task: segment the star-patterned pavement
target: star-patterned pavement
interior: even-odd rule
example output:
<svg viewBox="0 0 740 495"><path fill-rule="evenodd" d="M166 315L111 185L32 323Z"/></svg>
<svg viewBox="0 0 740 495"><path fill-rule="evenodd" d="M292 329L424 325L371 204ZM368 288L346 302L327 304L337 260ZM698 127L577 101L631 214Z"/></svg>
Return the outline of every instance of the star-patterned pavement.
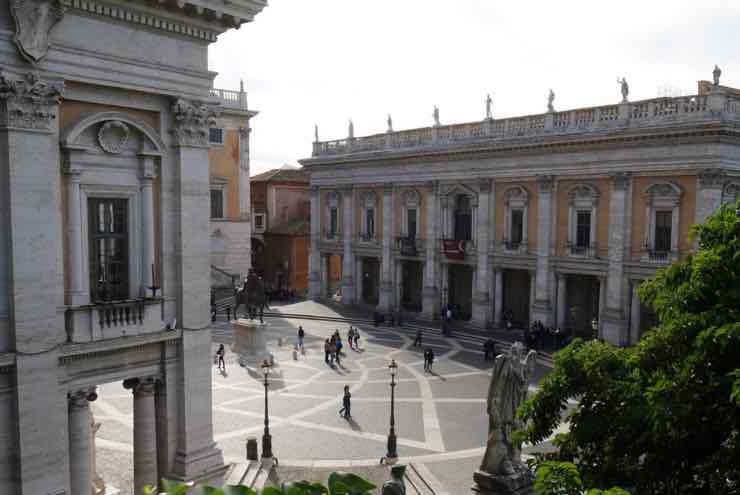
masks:
<svg viewBox="0 0 740 495"><path fill-rule="evenodd" d="M400 462L423 465L449 493L466 493L484 452L488 430L486 396L490 380L492 362L483 360L482 345L485 336L479 333L456 334L454 338L443 337L437 329L424 328L422 346L413 346L416 328L360 326L359 350L352 350L346 345L349 323L308 319L271 317L267 319L268 348L274 355L277 365L269 380L269 414L274 454L286 470L352 469L376 465L385 453L390 413L390 376L387 366L392 358L398 364L395 393L395 421ZM213 367L213 413L214 435L228 463L244 460L246 439L251 436L261 439L264 415L264 389L261 377L238 365L238 357L229 350L232 339L230 323L221 320L213 324L213 354L220 343L226 344L226 372ZM132 396L118 382L99 386L99 397L92 407L95 421L101 423L97 436L97 470L107 484L123 495L132 494L133 462ZM338 329L344 344L344 355L340 366L331 367L324 362L323 341ZM337 317L333 309L311 302L303 302L279 308L284 313ZM352 395L351 420L339 416L344 385L349 385ZM423 370L423 351L428 348L434 351L435 359L432 373ZM294 352L299 324L305 329L305 353ZM547 373L548 367L538 363L531 388Z"/></svg>

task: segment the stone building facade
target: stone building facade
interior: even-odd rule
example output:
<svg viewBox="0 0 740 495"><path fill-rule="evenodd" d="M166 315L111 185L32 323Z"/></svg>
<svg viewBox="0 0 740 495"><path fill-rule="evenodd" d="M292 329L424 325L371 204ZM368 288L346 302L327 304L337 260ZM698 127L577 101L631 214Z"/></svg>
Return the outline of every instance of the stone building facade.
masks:
<svg viewBox="0 0 740 495"><path fill-rule="evenodd" d="M254 19L267 3L263 0L214 1L18 0L0 3L0 281L0 493L12 495L90 494L92 489L90 401L97 399L96 385L120 381L133 395L135 493L162 477L187 480L218 478L224 471L223 457L213 438L211 402L211 337L209 327L209 128L225 103L212 90L213 73L207 70L207 49L220 33Z"/></svg>
<svg viewBox="0 0 740 495"><path fill-rule="evenodd" d="M247 96L242 83L238 92L214 88L210 93L221 102L221 113L215 120L214 126L209 129L210 208L211 264L215 269L213 273L220 274L227 273L237 280L246 276L251 266L251 226L249 140L251 130L250 121L258 112L248 109Z"/></svg>
<svg viewBox="0 0 740 495"><path fill-rule="evenodd" d="M602 337L620 346L635 343L654 317L641 305L635 289L659 268L686 256L694 247L688 236L691 225L700 222L722 203L736 200L740 186L740 143L736 126L740 117L740 91L720 85L717 71L714 82L701 81L697 95L630 102L624 89L621 103L562 111L551 108L544 114L502 119L487 118L477 122L441 126L436 110L434 126L359 137L313 143L313 157L300 161L311 176L312 189L310 291L313 298L327 298L327 259L342 258L342 300L347 303L376 303L379 310L388 311L400 307L433 319L450 304L458 316L481 326L502 326L506 319L523 325L538 320L550 325L586 333L597 318Z"/></svg>
<svg viewBox="0 0 740 495"><path fill-rule="evenodd" d="M254 267L263 278L269 290L293 290L296 294L304 295L308 288L308 254L310 227L310 194L308 174L302 170L283 167L279 169L274 169L251 177L254 231L253 242L256 246L254 254Z"/></svg>

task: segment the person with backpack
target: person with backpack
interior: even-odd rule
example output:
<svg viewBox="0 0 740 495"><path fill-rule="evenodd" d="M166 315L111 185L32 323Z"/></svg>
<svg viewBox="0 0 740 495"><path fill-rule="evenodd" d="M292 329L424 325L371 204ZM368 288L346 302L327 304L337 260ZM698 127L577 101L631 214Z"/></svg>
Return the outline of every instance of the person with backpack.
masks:
<svg viewBox="0 0 740 495"><path fill-rule="evenodd" d="M342 400L342 407L339 411L340 416L342 416L346 419L351 419L351 394L348 385L344 385L344 394Z"/></svg>

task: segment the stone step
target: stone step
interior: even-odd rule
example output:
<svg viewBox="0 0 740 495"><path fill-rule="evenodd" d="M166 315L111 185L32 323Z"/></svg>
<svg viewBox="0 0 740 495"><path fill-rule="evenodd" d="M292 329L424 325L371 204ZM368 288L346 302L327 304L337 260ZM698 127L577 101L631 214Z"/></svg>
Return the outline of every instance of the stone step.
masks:
<svg viewBox="0 0 740 495"><path fill-rule="evenodd" d="M451 495L445 491L441 484L426 466L422 464L411 463L407 465L405 473L406 494L411 495Z"/></svg>

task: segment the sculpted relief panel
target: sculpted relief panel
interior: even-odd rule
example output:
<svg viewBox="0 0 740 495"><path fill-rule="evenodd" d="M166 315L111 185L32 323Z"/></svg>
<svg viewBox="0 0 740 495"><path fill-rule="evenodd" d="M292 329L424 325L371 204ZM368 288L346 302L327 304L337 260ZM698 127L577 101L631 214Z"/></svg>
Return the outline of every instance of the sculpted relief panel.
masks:
<svg viewBox="0 0 740 495"><path fill-rule="evenodd" d="M48 50L49 44L49 34L52 28L62 19L64 10L59 0L10 0L10 9L15 22L16 31L14 40L21 55L34 65L44 58Z"/></svg>

